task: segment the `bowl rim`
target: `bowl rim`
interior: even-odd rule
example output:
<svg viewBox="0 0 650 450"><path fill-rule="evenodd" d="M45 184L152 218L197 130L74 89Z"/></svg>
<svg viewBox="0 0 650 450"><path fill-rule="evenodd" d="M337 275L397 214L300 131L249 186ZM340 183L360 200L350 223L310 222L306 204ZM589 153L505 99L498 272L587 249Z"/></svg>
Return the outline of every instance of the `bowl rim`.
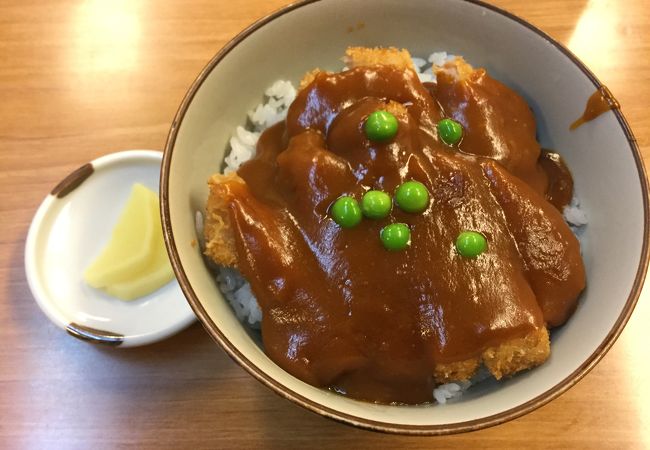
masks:
<svg viewBox="0 0 650 450"><path fill-rule="evenodd" d="M242 354L226 337L206 312L192 287L181 263L172 229L169 205L169 175L174 148L179 128L191 102L207 77L220 61L247 37L270 22L296 9L325 0L302 0L287 5L257 20L243 30L222 47L200 72L186 93L173 120L165 145L160 180L160 200L164 239L173 269L184 294L193 310L208 333L227 353L236 362L255 378L277 394L315 413L345 424L380 432L413 435L445 435L473 431L494 426L520 417L546 404L564 393L582 379L606 354L620 335L635 307L643 287L649 260L650 205L648 195L648 179L637 141L620 109L612 110L627 139L637 170L642 192L644 220L643 239L638 267L632 287L623 309L608 334L591 355L574 371L554 386L530 400L514 407L490 416L452 424L428 425L413 425L392 423L363 418L327 407L301 395L266 374ZM566 47L529 22L505 10L478 0L457 0L475 5L501 15L522 25L555 47L589 78L596 90L605 87L583 62Z"/></svg>

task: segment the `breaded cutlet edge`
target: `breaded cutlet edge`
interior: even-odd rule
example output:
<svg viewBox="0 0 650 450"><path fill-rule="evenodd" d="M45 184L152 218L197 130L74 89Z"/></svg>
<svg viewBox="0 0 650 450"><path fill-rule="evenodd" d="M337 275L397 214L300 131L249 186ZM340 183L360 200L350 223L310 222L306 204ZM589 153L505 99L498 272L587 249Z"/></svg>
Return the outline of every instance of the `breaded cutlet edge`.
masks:
<svg viewBox="0 0 650 450"><path fill-rule="evenodd" d="M208 179L209 192L204 219L204 233L205 245L204 254L217 264L227 267L237 267L237 257L234 234L232 228L228 207L229 197L227 188L225 189L227 183L236 183L245 184L244 180L240 178L235 172L228 174L215 174Z"/></svg>
<svg viewBox="0 0 650 450"><path fill-rule="evenodd" d="M482 362L497 380L539 365L546 361L550 353L550 344L548 330L544 326L523 337L512 339L497 346L486 348L479 357L451 363L437 364L433 374L435 381L439 383L469 380L475 373ZM210 191L206 206L204 234L206 244L204 254L219 265L237 268L237 256L234 236L228 209L228 183L246 183L236 173L224 174L215 174L208 181ZM367 65L388 64L406 69L413 68L410 55L406 50L371 48L349 47L344 60L349 68ZM458 79L465 79L474 69L460 57L434 70L444 71ZM305 75L301 82L300 89L304 88L311 83L320 71L316 69ZM405 112L403 105L391 101L388 107L397 114Z"/></svg>
<svg viewBox="0 0 650 450"><path fill-rule="evenodd" d="M415 70L410 54L406 49L399 49L392 47L386 48L374 47L376 48L354 47L348 47L342 60L349 69L362 66L383 65L390 65L398 68ZM315 78L318 74L324 72L319 69L313 69L305 74L302 79L299 86L299 90L305 89Z"/></svg>

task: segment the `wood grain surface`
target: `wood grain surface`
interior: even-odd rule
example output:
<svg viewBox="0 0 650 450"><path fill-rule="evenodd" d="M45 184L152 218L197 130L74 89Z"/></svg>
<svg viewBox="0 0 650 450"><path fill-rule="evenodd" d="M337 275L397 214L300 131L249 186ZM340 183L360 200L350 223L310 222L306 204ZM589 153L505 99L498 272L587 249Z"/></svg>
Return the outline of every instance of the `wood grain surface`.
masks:
<svg viewBox="0 0 650 450"><path fill-rule="evenodd" d="M187 87L212 55L247 24L285 4L285 0L51 0L2 0L0 8L0 448L113 448L127 446L142 448L506 448L650 448L650 382L648 357L650 308L644 294L628 326L609 354L589 375L563 396L529 415L503 425L470 434L436 438L403 437L363 431L321 418L276 396L243 371L196 325L162 343L135 349L98 348L72 338L50 323L37 307L26 283L23 264L25 235L36 208L51 188L69 172L101 154L129 148L162 149L170 123ZM600 0L498 0L493 3L525 18L571 48L616 95L646 158L650 157L650 5L647 0L631 2Z"/></svg>

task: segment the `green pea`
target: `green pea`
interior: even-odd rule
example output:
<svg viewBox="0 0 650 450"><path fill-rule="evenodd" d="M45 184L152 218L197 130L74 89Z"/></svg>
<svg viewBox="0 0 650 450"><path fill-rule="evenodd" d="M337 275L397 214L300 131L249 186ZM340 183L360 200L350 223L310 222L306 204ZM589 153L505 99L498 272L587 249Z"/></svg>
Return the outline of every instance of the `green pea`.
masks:
<svg viewBox="0 0 650 450"><path fill-rule="evenodd" d="M360 223L362 219L361 210L358 203L354 198L347 196L342 196L335 201L331 206L330 213L334 221L343 228L350 228L354 227Z"/></svg>
<svg viewBox="0 0 650 450"><path fill-rule="evenodd" d="M421 212L425 210L429 201L429 194L427 188L421 183L417 181L407 181L398 187L395 193L395 201L400 208L406 212L415 213Z"/></svg>
<svg viewBox="0 0 650 450"><path fill-rule="evenodd" d="M379 110L370 114L367 119L364 126L365 133L368 138L373 141L386 141L392 139L397 134L398 126L398 122L394 115L389 112L381 110Z"/></svg>
<svg viewBox="0 0 650 450"><path fill-rule="evenodd" d="M463 130L462 125L458 122L448 118L439 121L437 126L439 135L443 142L448 145L454 145L458 143L461 139L463 134Z"/></svg>
<svg viewBox="0 0 650 450"><path fill-rule="evenodd" d="M380 233L380 237L384 248L390 251L398 251L404 249L410 245L411 236L409 227L403 223L393 223L383 228Z"/></svg>
<svg viewBox="0 0 650 450"><path fill-rule="evenodd" d="M473 231L462 231L456 239L456 248L459 254L467 258L475 258L487 249L487 242L485 237L480 233Z"/></svg>
<svg viewBox="0 0 650 450"><path fill-rule="evenodd" d="M361 210L364 216L373 219L378 219L386 217L390 212L392 204L390 196L386 192L375 190L370 190L363 195L361 202Z"/></svg>

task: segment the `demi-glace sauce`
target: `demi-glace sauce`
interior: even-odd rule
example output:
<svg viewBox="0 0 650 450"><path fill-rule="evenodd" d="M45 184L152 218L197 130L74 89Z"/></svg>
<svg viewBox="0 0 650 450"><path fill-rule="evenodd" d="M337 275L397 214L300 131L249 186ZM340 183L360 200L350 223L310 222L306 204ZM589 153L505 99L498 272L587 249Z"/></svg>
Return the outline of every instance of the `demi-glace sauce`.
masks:
<svg viewBox="0 0 650 450"><path fill-rule="evenodd" d="M620 109L620 105L606 86L602 86L592 94L588 100L582 116L570 125L570 129L574 130L585 123L594 119L604 113L611 110Z"/></svg>
<svg viewBox="0 0 650 450"><path fill-rule="evenodd" d="M434 90L423 86L412 71L383 66L357 68L337 74L321 73L299 94L289 110L286 122L266 130L259 140L256 157L242 166L237 173L247 182L228 185L229 210L236 243L239 269L250 282L263 312L262 331L265 353L285 370L311 384L370 401L416 403L432 401L434 365L478 357L483 350L543 327L560 325L568 318L584 285L584 271L577 242L558 211L571 197L571 175L562 163L540 156L533 115L521 97L480 70L463 85L441 76ZM331 203L344 193L359 199L367 189L380 189L392 194L398 185L412 178L427 185L432 201L423 214L408 214L394 207L388 219L366 220L353 229L342 229L327 215ZM400 125L396 137L387 143L369 142L362 129L366 117L373 111L387 107L388 100L405 105L405 111L395 113ZM379 239L380 230L391 222L404 222L411 228L411 246L403 251L387 252ZM477 230L488 239L488 250L475 259L462 258L455 250L454 239L463 230ZM457 149L439 143L435 124L443 117L452 117L464 125L464 138Z"/></svg>

